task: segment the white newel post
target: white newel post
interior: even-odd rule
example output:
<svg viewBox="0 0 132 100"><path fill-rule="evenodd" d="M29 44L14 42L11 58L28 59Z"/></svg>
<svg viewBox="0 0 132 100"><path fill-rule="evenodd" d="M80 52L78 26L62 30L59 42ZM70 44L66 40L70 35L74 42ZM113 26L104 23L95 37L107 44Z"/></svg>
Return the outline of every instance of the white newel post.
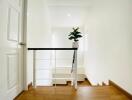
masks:
<svg viewBox="0 0 132 100"><path fill-rule="evenodd" d="M73 85L76 90L77 88L77 50L74 50L75 57L73 65L73 72L71 74L73 79L72 80L71 85ZM78 42L76 41L74 41L72 45L72 48L78 48L79 46Z"/></svg>
<svg viewBox="0 0 132 100"><path fill-rule="evenodd" d="M33 50L33 87L36 88L36 50Z"/></svg>

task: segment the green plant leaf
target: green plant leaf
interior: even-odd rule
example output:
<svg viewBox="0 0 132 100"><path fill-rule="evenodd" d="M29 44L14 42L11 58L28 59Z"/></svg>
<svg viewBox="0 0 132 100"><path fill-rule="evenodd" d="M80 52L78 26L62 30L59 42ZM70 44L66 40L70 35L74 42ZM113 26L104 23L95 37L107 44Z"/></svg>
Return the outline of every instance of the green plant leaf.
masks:
<svg viewBox="0 0 132 100"><path fill-rule="evenodd" d="M74 39L74 41L80 41L77 39L82 37L83 36L79 34L83 34L77 30L79 30L79 27L75 28L73 26L73 32L69 32L71 33L68 35L70 40Z"/></svg>
<svg viewBox="0 0 132 100"><path fill-rule="evenodd" d="M72 37L69 37L70 40L74 39L74 37L70 36Z"/></svg>

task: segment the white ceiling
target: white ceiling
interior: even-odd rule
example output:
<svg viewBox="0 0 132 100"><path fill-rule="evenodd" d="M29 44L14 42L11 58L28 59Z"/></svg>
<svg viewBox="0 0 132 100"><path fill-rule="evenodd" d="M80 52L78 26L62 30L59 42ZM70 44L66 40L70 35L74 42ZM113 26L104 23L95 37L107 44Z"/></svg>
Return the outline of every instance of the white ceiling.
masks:
<svg viewBox="0 0 132 100"><path fill-rule="evenodd" d="M48 6L50 14L50 18L52 27L70 27L81 26L83 25L85 21L86 15L88 8L90 5L90 0L48 0Z"/></svg>
<svg viewBox="0 0 132 100"><path fill-rule="evenodd" d="M68 6L66 5L71 6L86 6L90 5L92 0L46 0L48 1L48 5L51 6L60 6L58 5L63 6Z"/></svg>

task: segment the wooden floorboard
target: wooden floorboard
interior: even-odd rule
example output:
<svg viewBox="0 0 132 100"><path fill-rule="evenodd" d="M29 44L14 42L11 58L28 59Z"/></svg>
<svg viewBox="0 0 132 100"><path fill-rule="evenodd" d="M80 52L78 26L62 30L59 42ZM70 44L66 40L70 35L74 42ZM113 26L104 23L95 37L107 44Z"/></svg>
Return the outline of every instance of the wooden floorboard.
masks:
<svg viewBox="0 0 132 100"><path fill-rule="evenodd" d="M77 90L76 90L69 85L68 86L64 86L48 87L37 87L36 89L30 88L30 90L23 93L16 99L14 100L131 100L129 99L123 94L115 88L112 86L104 86L94 87L86 85L88 83L79 83L79 86Z"/></svg>

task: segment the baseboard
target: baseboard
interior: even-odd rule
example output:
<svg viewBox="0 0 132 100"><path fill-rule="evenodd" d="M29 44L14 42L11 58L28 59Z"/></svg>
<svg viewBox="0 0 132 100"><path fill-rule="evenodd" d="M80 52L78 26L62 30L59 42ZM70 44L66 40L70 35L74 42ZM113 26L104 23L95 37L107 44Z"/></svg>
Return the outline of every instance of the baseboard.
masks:
<svg viewBox="0 0 132 100"><path fill-rule="evenodd" d="M113 81L109 80L109 85L113 86L119 90L121 92L129 98L131 99L129 100L132 100L132 94L129 93L125 90L115 83Z"/></svg>
<svg viewBox="0 0 132 100"><path fill-rule="evenodd" d="M32 81L29 85L28 83L28 90L33 86L32 83Z"/></svg>
<svg viewBox="0 0 132 100"><path fill-rule="evenodd" d="M107 86L107 84L103 82L102 83L103 86Z"/></svg>
<svg viewBox="0 0 132 100"><path fill-rule="evenodd" d="M85 79L90 85L91 87L92 85L88 78L85 78Z"/></svg>
<svg viewBox="0 0 132 100"><path fill-rule="evenodd" d="M24 90L18 94L13 100L15 100L24 92L26 91ZM32 81L29 85L28 83L28 91L32 86Z"/></svg>
<svg viewBox="0 0 132 100"><path fill-rule="evenodd" d="M69 84L53 84L53 86L67 86Z"/></svg>
<svg viewBox="0 0 132 100"><path fill-rule="evenodd" d="M17 100L17 99L21 94L25 92L24 90L18 94L13 100Z"/></svg>

